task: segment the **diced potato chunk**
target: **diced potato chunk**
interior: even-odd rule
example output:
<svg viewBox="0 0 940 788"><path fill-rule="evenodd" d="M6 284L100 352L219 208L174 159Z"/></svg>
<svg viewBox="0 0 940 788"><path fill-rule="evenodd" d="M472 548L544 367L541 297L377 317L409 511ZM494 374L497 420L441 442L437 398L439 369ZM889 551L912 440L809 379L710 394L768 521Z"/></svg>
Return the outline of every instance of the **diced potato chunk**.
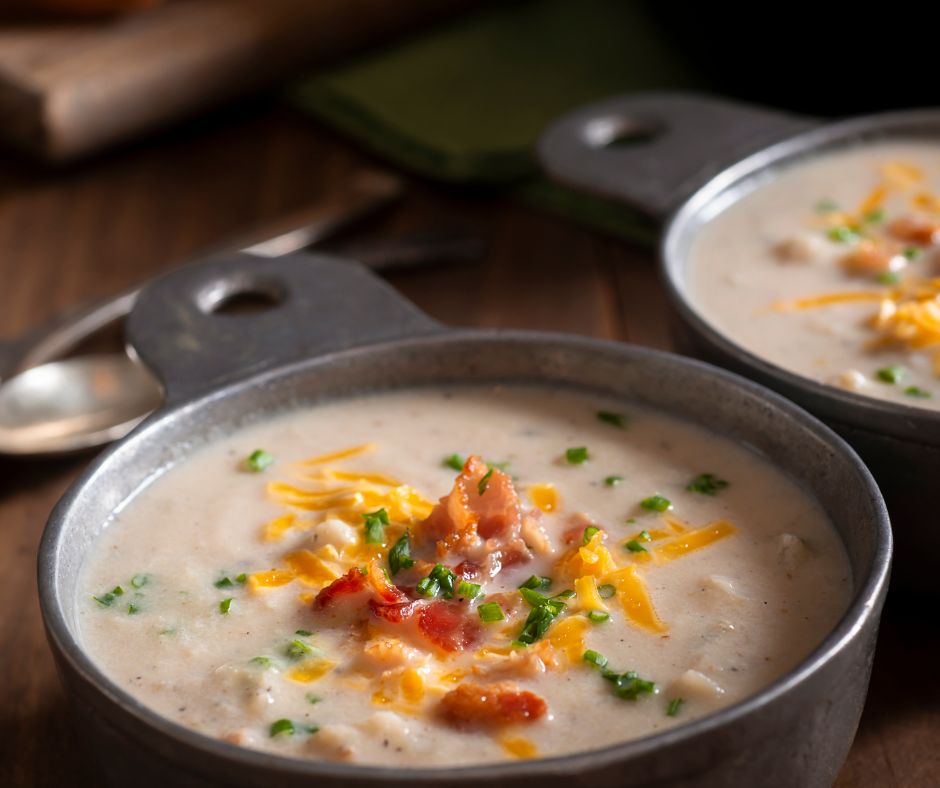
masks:
<svg viewBox="0 0 940 788"><path fill-rule="evenodd" d="M698 671L689 669L672 683L669 689L669 697L676 698L682 698L687 701L715 701L723 695L724 691L717 683Z"/></svg>

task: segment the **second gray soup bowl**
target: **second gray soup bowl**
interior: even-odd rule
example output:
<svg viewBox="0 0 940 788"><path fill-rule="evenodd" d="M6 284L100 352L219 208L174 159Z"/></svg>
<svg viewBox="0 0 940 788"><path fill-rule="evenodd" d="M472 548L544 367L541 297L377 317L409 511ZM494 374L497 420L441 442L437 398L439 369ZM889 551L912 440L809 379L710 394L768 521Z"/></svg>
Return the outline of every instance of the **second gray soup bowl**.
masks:
<svg viewBox="0 0 940 788"><path fill-rule="evenodd" d="M797 375L747 351L720 332L698 313L686 282L686 259L701 226L734 202L797 163L838 150L888 139L940 139L940 110L911 110L829 123L705 95L654 92L616 98L574 112L546 131L540 143L541 162L558 181L626 202L664 224L660 253L660 272L674 310L676 341L683 352L746 376L782 394L824 421L855 449L872 472L885 497L894 527L897 547L894 581L915 591L939 595L935 579L940 563L940 527L936 524L940 503L940 412L868 397ZM617 139L634 143L619 147Z"/></svg>
<svg viewBox="0 0 940 788"><path fill-rule="evenodd" d="M157 372L166 390L165 406L127 438L98 457L61 500L50 517L39 552L39 593L48 638L79 732L109 785L161 788L312 786L319 788L477 786L504 788L599 786L822 788L832 784L853 740L867 689L879 618L886 593L892 547L889 522L878 488L851 448L815 418L759 385L698 362L618 343L539 332L449 330L424 315L359 265L322 256L297 255L268 262L236 255L177 272L157 282L142 295L128 321L128 338L142 360ZM77 581L84 557L115 511L159 473L179 463L200 446L245 425L284 412L366 392L434 385L499 383L563 387L623 398L705 426L762 454L811 492L830 515L847 549L854 580L851 607L823 643L786 676L745 701L665 733L599 750L562 757L451 769L395 769L291 759L243 749L170 722L137 701L103 674L83 649L77 614ZM233 294L262 293L278 304L266 312L240 316L216 314L213 307Z"/></svg>

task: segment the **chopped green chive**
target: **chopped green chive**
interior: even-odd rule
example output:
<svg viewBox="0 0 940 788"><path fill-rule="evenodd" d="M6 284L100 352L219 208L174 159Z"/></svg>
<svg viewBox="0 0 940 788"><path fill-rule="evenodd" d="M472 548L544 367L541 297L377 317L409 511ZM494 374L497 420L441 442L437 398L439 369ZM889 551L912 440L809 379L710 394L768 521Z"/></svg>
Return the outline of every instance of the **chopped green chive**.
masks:
<svg viewBox="0 0 940 788"><path fill-rule="evenodd" d="M304 637L309 637L313 635L314 633L310 631L300 629L302 630L296 630L295 634Z"/></svg>
<svg viewBox="0 0 940 788"><path fill-rule="evenodd" d="M227 598L229 599L222 600L219 605L221 613L225 614L229 613L233 599L234 598Z"/></svg>
<svg viewBox="0 0 940 788"><path fill-rule="evenodd" d="M550 599L559 599L563 600L568 599L575 596L575 591L568 589L566 589Z"/></svg>
<svg viewBox="0 0 940 788"><path fill-rule="evenodd" d="M214 583L216 588L223 588L233 586L233 581L227 577L223 577Z"/></svg>
<svg viewBox="0 0 940 788"><path fill-rule="evenodd" d="M639 534L638 538L648 542L651 541L651 537L648 531L644 529Z"/></svg>
<svg viewBox="0 0 940 788"><path fill-rule="evenodd" d="M645 552L649 552L636 539L632 539L628 541L624 545L631 553Z"/></svg>
<svg viewBox="0 0 940 788"><path fill-rule="evenodd" d="M584 661L598 668L603 668L607 665L608 661L606 657L593 650L587 650L583 655Z"/></svg>
<svg viewBox="0 0 940 788"><path fill-rule="evenodd" d="M116 597L124 594L124 589L120 586L116 586L113 591L105 593L100 597L93 597L99 604L105 607L110 607L114 601Z"/></svg>
<svg viewBox="0 0 940 788"><path fill-rule="evenodd" d="M535 590L549 589L552 584L552 579L548 577L540 577L536 575L532 575L519 587Z"/></svg>
<svg viewBox="0 0 940 788"><path fill-rule="evenodd" d="M923 256L923 251L916 247L908 247L903 250L903 255L908 259L914 261L921 259Z"/></svg>
<svg viewBox="0 0 940 788"><path fill-rule="evenodd" d="M128 608L128 614L135 614L139 612L140 611L140 607L139 606L134 604L130 604Z"/></svg>
<svg viewBox="0 0 940 788"><path fill-rule="evenodd" d="M669 702L667 706L666 715L670 717L675 717L678 713L680 709L684 702L684 699L680 698L675 698Z"/></svg>
<svg viewBox="0 0 940 788"><path fill-rule="evenodd" d="M134 576L131 580L131 585L135 588L141 588L146 585L149 579L149 576L145 574L139 574Z"/></svg>
<svg viewBox="0 0 940 788"><path fill-rule="evenodd" d="M563 599L569 598L574 592L564 592L549 599L531 589L523 587L519 589L521 595L532 608L517 639L521 643L528 645L533 643L542 637L554 620L567 606Z"/></svg>
<svg viewBox="0 0 940 788"><path fill-rule="evenodd" d="M854 244L860 239L860 235L852 228L846 226L832 227L827 234L830 239L837 242L849 244Z"/></svg>
<svg viewBox="0 0 940 788"><path fill-rule="evenodd" d="M717 491L727 488L730 483L718 478L712 474L701 474L690 482L686 489L690 491L712 496L716 495Z"/></svg>
<svg viewBox="0 0 940 788"><path fill-rule="evenodd" d="M305 697L309 704L315 704L321 701L323 698L311 692L308 692Z"/></svg>
<svg viewBox="0 0 940 788"><path fill-rule="evenodd" d="M528 644L518 640L511 640L509 645L513 648L525 648Z"/></svg>
<svg viewBox="0 0 940 788"><path fill-rule="evenodd" d="M474 599L481 595L481 585L471 583L461 580L457 587L457 596L467 598Z"/></svg>
<svg viewBox="0 0 940 788"><path fill-rule="evenodd" d="M634 671L629 671L619 674L607 668L608 659L594 651L586 651L583 656L584 660L598 669L604 679L614 684L614 691L617 697L626 700L636 700L639 694L653 692L655 688L655 683L640 679Z"/></svg>
<svg viewBox="0 0 940 788"><path fill-rule="evenodd" d="M261 665L266 665L270 664L270 659L265 657L259 656L251 659L250 662Z"/></svg>
<svg viewBox="0 0 940 788"><path fill-rule="evenodd" d="M606 423L621 429L625 429L625 418L622 414L600 411L596 415L599 420Z"/></svg>
<svg viewBox="0 0 940 788"><path fill-rule="evenodd" d="M312 653L313 649L309 645L298 639L293 639L286 649L286 656L294 661L302 658L307 654Z"/></svg>
<svg viewBox="0 0 940 788"><path fill-rule="evenodd" d="M883 382L893 384L899 383L906 373L904 367L893 365L876 371L877 377Z"/></svg>
<svg viewBox="0 0 940 788"><path fill-rule="evenodd" d="M817 202L814 208L814 212L822 214L834 212L838 210L838 205L832 199L824 198Z"/></svg>
<svg viewBox="0 0 940 788"><path fill-rule="evenodd" d="M246 582L247 578L247 574L245 573L241 573L234 578L237 583L242 583Z"/></svg>
<svg viewBox="0 0 940 788"><path fill-rule="evenodd" d="M909 386L904 390L905 395L920 398L928 398L932 397L932 393L930 391L914 386Z"/></svg>
<svg viewBox="0 0 940 788"><path fill-rule="evenodd" d="M399 572L410 568L414 566L415 562L410 553L409 530L406 530L405 534L398 540L389 552L388 560L390 569L393 576Z"/></svg>
<svg viewBox="0 0 940 788"><path fill-rule="evenodd" d="M892 271L882 271L877 273L875 277L876 281L884 284L895 285L901 281L901 277L899 273Z"/></svg>
<svg viewBox="0 0 940 788"><path fill-rule="evenodd" d="M606 486L616 486L624 481L624 477L615 475L606 477L604 481Z"/></svg>
<svg viewBox="0 0 940 788"><path fill-rule="evenodd" d="M489 481L495 469L490 468L486 474L482 477L478 484L478 494L482 497L488 487Z"/></svg>
<svg viewBox="0 0 940 788"><path fill-rule="evenodd" d="M598 592L600 597L604 599L612 598L616 594L616 587L610 584L605 584L598 587Z"/></svg>
<svg viewBox="0 0 940 788"><path fill-rule="evenodd" d="M570 448L566 450L566 458L568 463L573 464L582 464L588 460L588 449L585 447L579 447L575 448Z"/></svg>
<svg viewBox="0 0 940 788"><path fill-rule="evenodd" d="M438 593L440 586L438 582L429 577L425 577L419 582L416 588L416 592L421 595L427 597L433 597Z"/></svg>
<svg viewBox="0 0 940 788"><path fill-rule="evenodd" d="M490 602L479 605L477 609L480 618L483 623L491 623L504 620L505 616L499 604L495 602Z"/></svg>
<svg viewBox="0 0 940 788"><path fill-rule="evenodd" d="M274 462L275 457L263 449L257 449L247 458L247 464L250 470L254 472L262 472Z"/></svg>
<svg viewBox="0 0 940 788"><path fill-rule="evenodd" d="M886 215L884 209L876 209L871 211L870 211L864 215L864 221L867 223L874 224L884 222Z"/></svg>
<svg viewBox="0 0 940 788"><path fill-rule="evenodd" d="M360 515L365 521L365 544L381 544L384 540L384 527L389 525L389 518L385 507L373 512Z"/></svg>
<svg viewBox="0 0 940 788"><path fill-rule="evenodd" d="M438 592L443 591L443 598L452 599L458 591L459 580L456 574L439 563L431 571L428 576L419 582L416 590L420 594L427 597L434 597ZM467 583L468 588L472 590L474 584ZM479 590L479 586L475 587Z"/></svg>
<svg viewBox="0 0 940 788"><path fill-rule="evenodd" d="M666 511L672 507L671 502L667 499L657 494L640 501L640 506L643 508L651 511L662 512Z"/></svg>
<svg viewBox="0 0 940 788"><path fill-rule="evenodd" d="M273 723L270 728L270 736L274 737L280 734L293 735L295 734L295 728L293 723L287 719L282 719Z"/></svg>
<svg viewBox="0 0 940 788"><path fill-rule="evenodd" d="M610 617L608 613L600 611L590 611L588 614L588 618L595 623L601 623L609 620Z"/></svg>
<svg viewBox="0 0 940 788"><path fill-rule="evenodd" d="M584 546L588 545L592 538L596 534L600 531L600 528L593 526L589 526L585 528L583 534L583 538L582 542Z"/></svg>
<svg viewBox="0 0 940 788"><path fill-rule="evenodd" d="M636 519L634 518L630 518L625 522L628 524L634 524L636 521Z"/></svg>

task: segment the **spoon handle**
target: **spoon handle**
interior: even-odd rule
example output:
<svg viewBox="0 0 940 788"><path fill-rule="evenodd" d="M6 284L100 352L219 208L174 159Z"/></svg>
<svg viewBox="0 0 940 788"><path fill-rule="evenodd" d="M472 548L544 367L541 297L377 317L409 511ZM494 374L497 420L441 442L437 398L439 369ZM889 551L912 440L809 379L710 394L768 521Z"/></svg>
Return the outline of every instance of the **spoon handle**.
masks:
<svg viewBox="0 0 940 788"><path fill-rule="evenodd" d="M404 192L404 182L395 175L377 171L365 171L351 179L343 190L328 200L287 216L277 222L261 226L249 235L232 241L207 253L213 254L240 249L259 257L278 257L298 250L322 240L400 197ZM0 345L0 382L20 372L60 357L92 334L128 314L133 307L141 290L149 284L149 280L98 302L78 306L36 327L17 340ZM179 267L197 262L193 259Z"/></svg>

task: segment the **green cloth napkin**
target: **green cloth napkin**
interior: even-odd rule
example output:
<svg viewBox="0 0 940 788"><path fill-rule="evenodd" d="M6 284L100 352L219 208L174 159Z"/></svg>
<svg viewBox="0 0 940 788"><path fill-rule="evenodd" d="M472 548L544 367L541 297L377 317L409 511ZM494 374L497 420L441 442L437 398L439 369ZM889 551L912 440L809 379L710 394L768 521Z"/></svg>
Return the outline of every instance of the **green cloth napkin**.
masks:
<svg viewBox="0 0 940 788"><path fill-rule="evenodd" d="M288 100L402 167L437 180L467 184L499 184L524 201L594 227L644 243L653 243L657 231L651 221L625 206L558 186L540 175L533 148L541 131L556 118L578 107L614 95L643 90L702 87L700 83L671 48L638 3L627 0L528 0L492 7L334 69L312 74L287 90Z"/></svg>

